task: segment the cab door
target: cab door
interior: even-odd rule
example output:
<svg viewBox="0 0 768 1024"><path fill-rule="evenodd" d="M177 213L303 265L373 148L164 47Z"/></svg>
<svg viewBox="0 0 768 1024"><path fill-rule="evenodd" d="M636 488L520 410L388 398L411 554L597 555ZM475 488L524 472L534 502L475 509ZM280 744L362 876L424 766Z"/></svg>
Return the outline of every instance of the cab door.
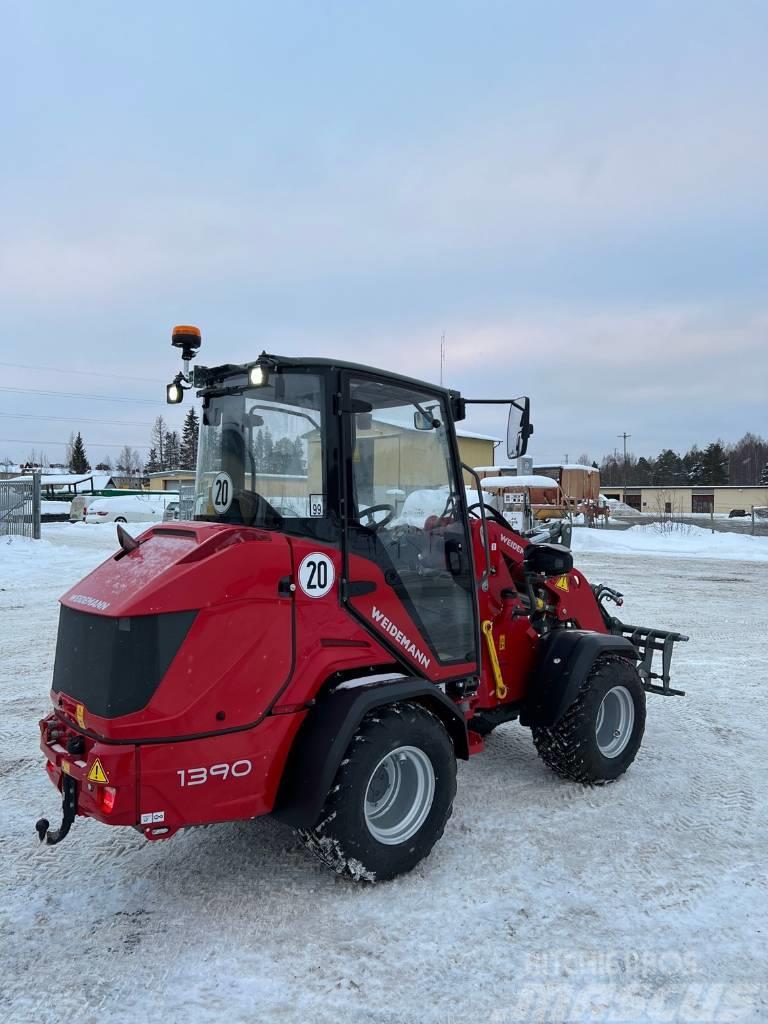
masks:
<svg viewBox="0 0 768 1024"><path fill-rule="evenodd" d="M351 373L345 375L343 391L344 427L344 461L345 585L343 597L349 610L403 663L415 672L437 681L477 674L478 634L475 582L466 511L466 497L445 394L377 376Z"/></svg>

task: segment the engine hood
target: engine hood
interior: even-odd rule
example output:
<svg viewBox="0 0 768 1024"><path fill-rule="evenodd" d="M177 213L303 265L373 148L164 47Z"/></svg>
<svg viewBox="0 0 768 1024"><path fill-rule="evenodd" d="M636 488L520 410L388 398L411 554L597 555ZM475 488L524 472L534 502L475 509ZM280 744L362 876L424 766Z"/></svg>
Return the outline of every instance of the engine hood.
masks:
<svg viewBox="0 0 768 1024"><path fill-rule="evenodd" d="M187 736L240 727L258 721L290 678L293 660L293 616L291 595L280 591L278 583L292 573L291 542L282 534L235 526L193 523L153 527L140 536L136 549L119 551L63 595L51 694L61 714L104 739L138 742L158 737Z"/></svg>
<svg viewBox="0 0 768 1024"><path fill-rule="evenodd" d="M206 523L190 523L178 526L155 525L140 536L138 547L131 551L119 550L65 593L60 600L66 607L107 617L124 617L196 610L232 601L247 600L263 595L263 580L273 579L276 572L285 572L289 543L283 535L255 529Z"/></svg>

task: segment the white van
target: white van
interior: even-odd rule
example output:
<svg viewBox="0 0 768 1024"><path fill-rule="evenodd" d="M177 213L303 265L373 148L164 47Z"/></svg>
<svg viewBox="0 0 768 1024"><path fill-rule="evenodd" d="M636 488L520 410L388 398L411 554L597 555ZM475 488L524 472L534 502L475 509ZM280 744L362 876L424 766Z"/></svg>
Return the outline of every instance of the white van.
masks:
<svg viewBox="0 0 768 1024"><path fill-rule="evenodd" d="M173 502L178 502L178 494L171 492L149 492L141 495L129 495L95 499L88 503L84 522L91 524L108 522L161 522L167 505Z"/></svg>

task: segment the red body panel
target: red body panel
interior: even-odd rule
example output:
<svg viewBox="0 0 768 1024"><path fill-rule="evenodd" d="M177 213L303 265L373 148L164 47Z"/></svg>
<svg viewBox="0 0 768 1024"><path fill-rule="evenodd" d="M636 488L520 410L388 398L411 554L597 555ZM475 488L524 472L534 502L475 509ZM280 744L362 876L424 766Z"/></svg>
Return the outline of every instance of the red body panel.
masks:
<svg viewBox="0 0 768 1024"><path fill-rule="evenodd" d="M294 736L306 712L271 716L253 729L174 744L150 744L139 747L139 787L138 806L139 820L149 838L162 827L158 837L164 837L187 825L252 818L267 813L272 809L287 755ZM152 823L143 820L150 813L153 817Z"/></svg>
<svg viewBox="0 0 768 1024"><path fill-rule="evenodd" d="M112 823L139 826L149 838L165 838L184 825L255 817L272 810L287 756L310 702L335 675L394 668L400 663L433 682L477 675L477 664L441 665L377 565L353 556L349 578L374 584L370 592L349 598L354 615L339 597L342 557L338 548L308 539L258 529L203 523L150 527L135 551L120 551L66 593L61 602L72 609L112 619L196 610L194 622L147 705L138 711L115 718L100 718L70 696L51 691L57 710L41 723L42 743L53 782L60 786L63 761L78 784L78 812ZM524 598L523 558L528 542L491 520L488 525L492 571L486 589L477 588L480 623L490 621L496 651L507 692L502 703L520 703L530 685L539 634L532 626ZM607 631L585 577L575 570L559 580L541 580L537 596L552 617L589 629ZM316 599L296 585L298 565L311 552L321 552L333 562L336 580L326 595ZM482 636L478 694L463 705L470 717L476 708L492 708L500 703L486 639ZM105 813L99 801L99 784L87 778L96 756L116 793L112 813ZM479 522L472 521L472 545L478 576L486 563ZM78 756L66 754L66 741L83 736L86 750Z"/></svg>

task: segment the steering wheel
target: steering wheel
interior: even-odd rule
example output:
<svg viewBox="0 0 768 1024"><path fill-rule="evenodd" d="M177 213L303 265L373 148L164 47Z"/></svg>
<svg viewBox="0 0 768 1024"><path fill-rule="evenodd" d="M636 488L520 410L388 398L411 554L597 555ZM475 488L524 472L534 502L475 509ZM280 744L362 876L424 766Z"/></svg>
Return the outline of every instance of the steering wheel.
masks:
<svg viewBox="0 0 768 1024"><path fill-rule="evenodd" d="M493 519L498 523L508 529L510 529L510 525L501 513L500 513L494 508L484 503L482 507L483 507L487 516ZM481 502L476 502L468 507L468 514L472 514L477 509L481 508ZM475 518L481 518L482 513L478 514L475 514Z"/></svg>
<svg viewBox="0 0 768 1024"><path fill-rule="evenodd" d="M368 507L359 513L358 518L361 521L363 517L368 517L371 521L368 525L369 529L377 530L388 524L392 520L396 513L396 507L390 504L383 503L374 505ZM383 519L379 520L373 520L372 515L377 512L383 512L389 513Z"/></svg>

